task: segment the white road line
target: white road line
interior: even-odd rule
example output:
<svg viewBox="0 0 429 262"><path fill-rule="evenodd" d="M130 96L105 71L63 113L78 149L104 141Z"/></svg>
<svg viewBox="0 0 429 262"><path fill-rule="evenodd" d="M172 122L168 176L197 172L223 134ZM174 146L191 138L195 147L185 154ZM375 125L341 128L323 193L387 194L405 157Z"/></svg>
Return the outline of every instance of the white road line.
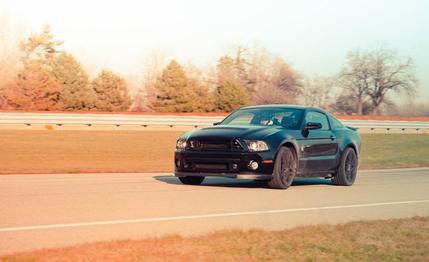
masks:
<svg viewBox="0 0 429 262"><path fill-rule="evenodd" d="M270 214L308 211L323 210L329 210L351 208L376 207L380 206L397 205L412 204L429 203L429 199L426 200L415 200L407 201L389 202L369 203L363 204L343 205L319 207L299 208L272 210L266 210L242 212L209 214L201 215L178 216L166 217L120 220L85 222L80 223L58 224L44 225L28 226L16 227L0 228L0 232L10 232L34 230L80 227L104 225L128 224L135 223L155 222L166 221L183 220L209 218L240 216L247 215Z"/></svg>

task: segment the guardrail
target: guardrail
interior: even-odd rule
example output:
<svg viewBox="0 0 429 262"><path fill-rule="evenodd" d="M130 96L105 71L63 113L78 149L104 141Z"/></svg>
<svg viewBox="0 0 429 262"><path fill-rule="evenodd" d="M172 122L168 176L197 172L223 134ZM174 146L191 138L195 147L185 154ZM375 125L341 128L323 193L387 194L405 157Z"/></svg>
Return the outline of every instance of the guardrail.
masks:
<svg viewBox="0 0 429 262"><path fill-rule="evenodd" d="M17 129L21 128L30 129L37 129L41 127L49 129L62 129L66 127L73 129L96 129L100 127L114 128L118 129L131 127L143 129L148 128L169 129L174 128L185 129L205 127L222 120L224 116L173 115L163 114L156 114L152 115L148 114L91 114L57 113L8 113L2 112L0 115L0 127L3 129ZM417 133L429 133L429 121L402 121L380 120L369 120L341 119L345 125L352 126L365 133L380 132L391 133L389 132L402 133L408 132Z"/></svg>
<svg viewBox="0 0 429 262"><path fill-rule="evenodd" d="M83 125L90 126L101 125L120 126L133 125L146 127L147 126L192 126L196 127L205 126L211 126L214 122L221 121L225 116L189 116L167 115L152 115L104 114L76 114L44 113L0 113L0 125L9 124L21 124L29 126L37 124L49 124L58 126L69 125Z"/></svg>

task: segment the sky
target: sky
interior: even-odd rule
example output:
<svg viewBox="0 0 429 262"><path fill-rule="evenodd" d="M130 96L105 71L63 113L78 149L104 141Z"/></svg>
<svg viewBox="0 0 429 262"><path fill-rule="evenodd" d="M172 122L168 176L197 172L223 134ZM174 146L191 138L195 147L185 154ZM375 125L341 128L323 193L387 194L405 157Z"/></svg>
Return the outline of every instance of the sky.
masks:
<svg viewBox="0 0 429 262"><path fill-rule="evenodd" d="M399 55L413 58L416 66L415 70L419 85L418 101L429 103L429 0L293 0L148 0L123 0L119 1L83 0L64 1L58 0L0 0L0 14L6 15L18 22L27 33L39 32L44 24L49 24L57 38L64 41L64 49L74 54L82 62L95 70L109 68L124 74L140 74L144 67L145 59L155 52L165 53L183 63L192 62L195 66L208 67L214 65L219 56L233 46L241 45L262 47L277 55L281 56L297 70L309 76L329 76L339 71L344 64L348 52L357 49L370 49L382 45L397 51Z"/></svg>

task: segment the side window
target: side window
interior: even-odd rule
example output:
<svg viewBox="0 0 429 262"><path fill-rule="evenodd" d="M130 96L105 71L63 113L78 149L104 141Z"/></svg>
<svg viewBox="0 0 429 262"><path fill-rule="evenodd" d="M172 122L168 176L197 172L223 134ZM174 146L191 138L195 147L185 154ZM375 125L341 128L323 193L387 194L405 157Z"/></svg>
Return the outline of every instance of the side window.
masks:
<svg viewBox="0 0 429 262"><path fill-rule="evenodd" d="M318 112L312 111L311 111L306 114L305 122L307 123L310 122L320 123L322 126L321 130L328 130L330 129L328 119L326 115Z"/></svg>
<svg viewBox="0 0 429 262"><path fill-rule="evenodd" d="M331 116L331 120L333 130L334 129L342 129L340 128L344 127L342 123L337 119L335 117Z"/></svg>

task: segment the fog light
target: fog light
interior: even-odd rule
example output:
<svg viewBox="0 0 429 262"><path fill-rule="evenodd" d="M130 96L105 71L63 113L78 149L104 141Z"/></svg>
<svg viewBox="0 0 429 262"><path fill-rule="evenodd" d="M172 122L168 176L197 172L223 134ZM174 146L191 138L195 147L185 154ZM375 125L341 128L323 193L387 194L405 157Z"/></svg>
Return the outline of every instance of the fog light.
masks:
<svg viewBox="0 0 429 262"><path fill-rule="evenodd" d="M232 169L236 170L237 168L238 170L238 166L235 162L233 165L232 163Z"/></svg>
<svg viewBox="0 0 429 262"><path fill-rule="evenodd" d="M254 171L255 170L259 167L259 165L255 160L254 162L253 160L249 162L248 167L249 169Z"/></svg>

